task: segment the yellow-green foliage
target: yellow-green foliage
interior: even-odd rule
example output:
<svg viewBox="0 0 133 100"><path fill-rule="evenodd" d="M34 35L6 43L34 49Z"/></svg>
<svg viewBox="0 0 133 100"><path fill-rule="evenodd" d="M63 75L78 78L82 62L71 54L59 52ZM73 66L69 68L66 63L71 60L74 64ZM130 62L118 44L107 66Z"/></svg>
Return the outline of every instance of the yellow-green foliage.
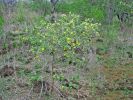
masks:
<svg viewBox="0 0 133 100"><path fill-rule="evenodd" d="M65 56L70 57L75 56L75 49L78 48L82 49L85 53L90 45L90 41L92 40L92 37L95 37L100 34L97 32L99 24L98 23L94 23L93 24L92 19L87 19L83 21L80 18L80 16L74 14L68 13L70 14L63 14L59 16L58 20L54 23L48 22L44 20L40 20L39 23L36 23L33 29L26 29L25 31L31 34L29 34L22 38L23 41L27 41L31 46L31 51L34 53L40 54L44 52L51 53L51 52L58 53L63 53L64 55Z"/></svg>

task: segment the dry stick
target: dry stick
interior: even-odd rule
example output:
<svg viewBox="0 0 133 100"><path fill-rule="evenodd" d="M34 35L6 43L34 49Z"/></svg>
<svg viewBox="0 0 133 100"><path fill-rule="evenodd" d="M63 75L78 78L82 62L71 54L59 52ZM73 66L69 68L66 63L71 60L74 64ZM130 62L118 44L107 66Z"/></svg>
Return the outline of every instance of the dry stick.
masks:
<svg viewBox="0 0 133 100"><path fill-rule="evenodd" d="M51 87L54 87L52 88L58 92L60 96L64 97L64 96L59 89L55 86L51 84Z"/></svg>
<svg viewBox="0 0 133 100"><path fill-rule="evenodd" d="M41 98L44 86L43 87L44 83L43 85L44 79L42 77L42 85L40 94L38 99L40 100ZM39 58L42 58L43 62L45 62L45 66L42 62L42 67L43 65L42 69L42 73L43 73L44 69L47 65L47 61L41 57ZM45 87L46 88L47 88L46 84ZM45 88L46 91L45 92L48 90L46 89Z"/></svg>
<svg viewBox="0 0 133 100"><path fill-rule="evenodd" d="M33 90L33 85L29 92L27 96L27 100L29 100L31 96L31 94Z"/></svg>
<svg viewBox="0 0 133 100"><path fill-rule="evenodd" d="M13 64L14 71L15 79L16 83L15 81L16 85L16 87L18 87L17 82L18 81L17 78L18 80L16 69L16 57L15 57L17 50L17 48L15 48L13 53L14 57ZM16 93L18 92L16 91L20 90L16 88L15 94Z"/></svg>
<svg viewBox="0 0 133 100"><path fill-rule="evenodd" d="M31 94L33 90L33 86L32 86L27 96L27 100L29 100L31 96Z"/></svg>
<svg viewBox="0 0 133 100"><path fill-rule="evenodd" d="M42 82L41 91L40 92L38 100L39 99L40 100L41 98L44 86L43 83L43 79L41 80Z"/></svg>
<svg viewBox="0 0 133 100"><path fill-rule="evenodd" d="M27 96L26 97L27 99L25 100L30 100L31 94L33 90L33 86L32 86Z"/></svg>
<svg viewBox="0 0 133 100"><path fill-rule="evenodd" d="M16 94L18 90L17 87L17 82L16 84L17 80L17 76L16 67L16 60L15 56L16 52L16 47L13 53L14 53L14 59L13 63L14 73L15 77L14 75L15 79L16 83L15 81L16 85L15 83L16 86L16 88L15 92Z"/></svg>
<svg viewBox="0 0 133 100"><path fill-rule="evenodd" d="M63 93L62 95L59 89L54 86L54 82L53 75L54 68L55 56L53 51L52 59L53 57L52 62L52 70L51 75L52 79L51 90L51 95L54 89L56 89L62 97L64 97Z"/></svg>
<svg viewBox="0 0 133 100"><path fill-rule="evenodd" d="M43 80L44 82L43 78L41 79L42 83L41 90L39 96L38 100L39 99L40 100L41 98L44 86L43 85ZM43 68L42 66L42 72L43 70L44 66Z"/></svg>
<svg viewBox="0 0 133 100"><path fill-rule="evenodd" d="M52 57L52 67L51 76L52 80L51 91L51 95L53 91L54 82L53 75L54 67L55 57L54 52L53 50Z"/></svg>
<svg viewBox="0 0 133 100"><path fill-rule="evenodd" d="M64 97L64 96L58 88L54 86L54 89L57 90L60 96Z"/></svg>
<svg viewBox="0 0 133 100"><path fill-rule="evenodd" d="M4 58L4 66L6 63L6 58L5 60L4 55L1 56ZM4 35L4 43L5 41L6 35Z"/></svg>

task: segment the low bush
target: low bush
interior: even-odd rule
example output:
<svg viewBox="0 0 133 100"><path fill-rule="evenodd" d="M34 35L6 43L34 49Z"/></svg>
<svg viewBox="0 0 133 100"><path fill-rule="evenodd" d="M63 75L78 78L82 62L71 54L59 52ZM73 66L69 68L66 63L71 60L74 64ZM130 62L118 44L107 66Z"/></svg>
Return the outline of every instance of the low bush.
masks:
<svg viewBox="0 0 133 100"><path fill-rule="evenodd" d="M85 21L81 21L80 18L80 16L73 14L70 13L67 15L64 14L60 16L56 23L46 22L48 21L42 20L41 20L37 23L35 25L32 30L30 29L26 30L30 32L32 32L24 37L23 36L23 40L26 40L31 46L31 51L39 54L45 52L52 53L50 52L58 53L62 53L66 55L66 57L69 53L69 56L76 55L75 50L79 48L81 50L86 52L91 43L92 37L96 37L99 33L97 32L99 24L97 23L93 23L91 19L86 19Z"/></svg>
<svg viewBox="0 0 133 100"><path fill-rule="evenodd" d="M34 55L35 53L35 59L39 61L41 60L40 56L38 55L46 54L53 57L52 59L53 59L51 63L54 64L58 63L62 63L68 66L71 64L78 67L83 67L87 64L88 60L88 55L87 57L88 49L92 44L93 40L93 39L99 35L98 30L99 23L93 23L93 20L91 19L87 19L83 21L81 20L79 15L75 15L75 14L70 13L66 15L64 14L60 15L56 22L57 23L52 23L43 19L42 19L34 24L33 28L30 28L29 30L28 26L25 30L28 34L27 34L21 38L24 43L28 43L30 46L30 50Z"/></svg>

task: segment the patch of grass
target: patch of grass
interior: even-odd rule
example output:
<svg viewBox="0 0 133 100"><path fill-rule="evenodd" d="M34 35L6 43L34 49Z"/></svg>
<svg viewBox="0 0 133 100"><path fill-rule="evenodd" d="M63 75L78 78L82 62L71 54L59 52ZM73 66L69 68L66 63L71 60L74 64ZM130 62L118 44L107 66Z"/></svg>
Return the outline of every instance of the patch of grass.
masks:
<svg viewBox="0 0 133 100"><path fill-rule="evenodd" d="M3 29L2 28L4 23L4 19L3 16L0 16L0 37L3 33Z"/></svg>
<svg viewBox="0 0 133 100"><path fill-rule="evenodd" d="M3 31L2 28L4 23L4 19L3 16L0 16L0 36L1 36Z"/></svg>
<svg viewBox="0 0 133 100"><path fill-rule="evenodd" d="M4 23L4 19L3 16L0 16L0 27L2 27Z"/></svg>
<svg viewBox="0 0 133 100"><path fill-rule="evenodd" d="M51 10L50 6L51 8L50 2L49 2L46 0L34 0L33 2L28 5L29 6L31 10L41 13L43 15L50 14L50 8Z"/></svg>
<svg viewBox="0 0 133 100"><path fill-rule="evenodd" d="M59 12L66 13L71 12L76 14L80 14L85 17L87 17L89 13L90 9L89 11L88 0L83 0L85 1L81 0L76 1L78 0L69 1L71 0L67 1L69 2L65 1L67 2L62 2L57 5L57 11Z"/></svg>
<svg viewBox="0 0 133 100"><path fill-rule="evenodd" d="M0 36L2 33L2 27L4 23L4 20L2 12L3 10L1 3L0 6Z"/></svg>

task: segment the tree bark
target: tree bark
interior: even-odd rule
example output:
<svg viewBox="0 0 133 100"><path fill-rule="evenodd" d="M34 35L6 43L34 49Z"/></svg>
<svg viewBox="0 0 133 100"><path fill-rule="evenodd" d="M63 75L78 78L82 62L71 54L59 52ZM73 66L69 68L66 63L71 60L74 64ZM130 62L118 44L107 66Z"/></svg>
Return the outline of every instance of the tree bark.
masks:
<svg viewBox="0 0 133 100"><path fill-rule="evenodd" d="M107 5L107 9L106 7L107 11L107 23L110 24L112 23L113 19L114 10L114 6L112 5L114 5L114 1L112 0L108 0Z"/></svg>

